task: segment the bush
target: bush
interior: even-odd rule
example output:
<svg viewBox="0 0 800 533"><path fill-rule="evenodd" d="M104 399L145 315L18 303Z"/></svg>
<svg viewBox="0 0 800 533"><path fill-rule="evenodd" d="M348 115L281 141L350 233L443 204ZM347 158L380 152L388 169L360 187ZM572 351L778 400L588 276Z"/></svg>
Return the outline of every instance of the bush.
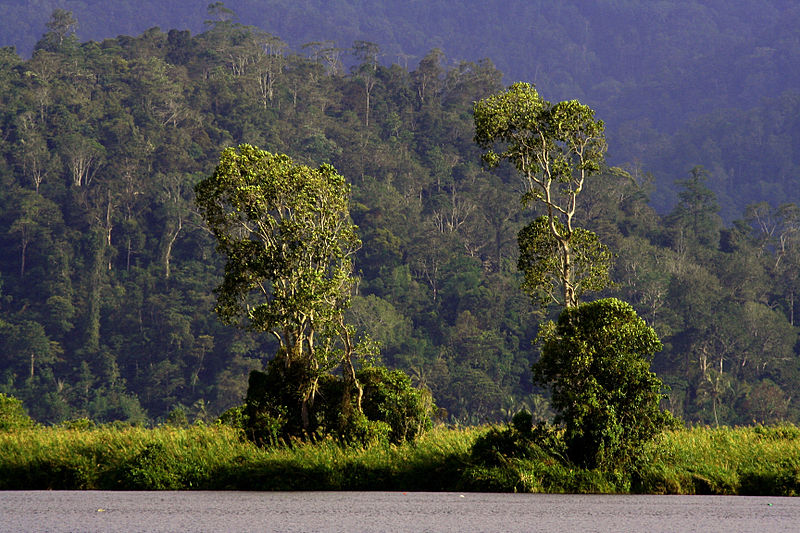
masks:
<svg viewBox="0 0 800 533"><path fill-rule="evenodd" d="M244 406L240 405L228 409L220 415L217 421L220 424L235 428L236 429L245 430L245 421Z"/></svg>
<svg viewBox="0 0 800 533"><path fill-rule="evenodd" d="M369 366L358 370L357 377L363 389L362 412L355 410L356 390L346 391L344 379L331 375L318 378L315 400L308 404L308 430L303 429L300 394L293 385L304 381L296 373L303 370L271 361L265 372L251 371L246 400L239 419L248 437L258 445L275 445L296 438L313 438L330 435L347 444L369 444L379 442L399 443L413 440L432 426L430 415L434 406L429 392L412 387L410 376L401 371L378 366Z"/></svg>
<svg viewBox="0 0 800 533"><path fill-rule="evenodd" d="M9 431L13 430L33 427L36 423L27 414L23 406L21 401L16 398L0 393L0 431Z"/></svg>
<svg viewBox="0 0 800 533"><path fill-rule="evenodd" d="M391 370L381 366L367 366L357 373L358 380L362 384L364 392L362 403L363 412L369 420L385 422L390 428L388 437L391 442L396 443L413 440L433 425L430 416L434 407L432 397L428 391L413 387L409 376L401 370Z"/></svg>
<svg viewBox="0 0 800 533"><path fill-rule="evenodd" d="M342 415L340 419L338 434L337 436L341 442L348 444L365 446L369 445L389 442L391 433L391 427L386 422L382 421L369 420L364 414L356 411L349 416Z"/></svg>
<svg viewBox="0 0 800 533"><path fill-rule="evenodd" d="M499 466L507 463L512 459L551 461L556 460L564 462L564 444L559 431L551 425L543 423L532 426L532 415L526 410L522 410L513 417L511 424L505 427L493 427L484 434L477 438L471 450L471 459L476 463L488 466Z"/></svg>
<svg viewBox="0 0 800 533"><path fill-rule="evenodd" d="M185 409L181 406L176 406L169 412L166 418L165 423L166 425L174 427L187 427L189 424L188 417Z"/></svg>
<svg viewBox="0 0 800 533"><path fill-rule="evenodd" d="M557 324L547 324L540 334L542 345L541 358L533 367L534 383L551 386L553 407L557 413L555 421L565 426L564 440L569 459L582 466L612 470L623 466L636 457L644 444L665 428L674 427L677 421L669 414L660 410L659 405L664 387L661 381L649 368L652 355L662 347L656 334L635 312L629 304L613 298L609 298L566 309L560 315Z"/></svg>
<svg viewBox="0 0 800 533"><path fill-rule="evenodd" d="M249 439L259 445L274 445L292 438L309 436L303 428L301 411L302 397L295 384L306 382L305 372L299 364L287 368L282 361L275 359L269 362L264 372L254 370L250 373L243 414L244 428ZM309 413L310 430L312 434L317 428L316 417Z"/></svg>

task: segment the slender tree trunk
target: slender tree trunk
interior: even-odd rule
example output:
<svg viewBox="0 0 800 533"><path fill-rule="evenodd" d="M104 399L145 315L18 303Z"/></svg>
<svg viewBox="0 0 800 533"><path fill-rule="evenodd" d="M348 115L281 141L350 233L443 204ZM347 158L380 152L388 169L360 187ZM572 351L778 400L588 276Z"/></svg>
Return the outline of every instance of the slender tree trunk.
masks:
<svg viewBox="0 0 800 533"><path fill-rule="evenodd" d="M20 278L24 277L25 272L26 260L26 251L28 243L28 240L24 235L21 244L20 270Z"/></svg>
<svg viewBox="0 0 800 533"><path fill-rule="evenodd" d="M177 227L174 232L170 236L165 235L165 244L164 259L165 275L165 279L169 279L170 275L170 266L171 254L172 248L179 234L182 229L182 218L178 216L178 222Z"/></svg>
<svg viewBox="0 0 800 533"><path fill-rule="evenodd" d="M566 237L559 240L562 256L562 272L563 296L564 300L563 304L565 308L572 308L577 306L577 301L575 293L574 281L574 277L571 248Z"/></svg>
<svg viewBox="0 0 800 533"><path fill-rule="evenodd" d="M342 337L344 345L344 350L343 359L344 367L343 372L346 386L345 387L343 403L348 402L353 389L356 391L356 409L359 413L362 412L362 408L363 388L357 378L355 369L352 360L354 349L350 332L344 323L343 314L340 318L340 325L343 329Z"/></svg>

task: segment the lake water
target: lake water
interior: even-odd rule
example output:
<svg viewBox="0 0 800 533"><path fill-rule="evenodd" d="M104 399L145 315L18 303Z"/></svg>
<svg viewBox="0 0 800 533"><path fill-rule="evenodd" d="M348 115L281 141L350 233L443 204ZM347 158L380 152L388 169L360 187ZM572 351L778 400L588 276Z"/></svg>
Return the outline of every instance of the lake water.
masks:
<svg viewBox="0 0 800 533"><path fill-rule="evenodd" d="M362 492L114 492L91 491L0 491L0 531L63 532L92 531L195 532L262 531L297 532L391 532L395 531L434 532L531 532L539 531L606 532L646 531L651 532L775 532L800 531L800 498L696 496L533 495L521 494Z"/></svg>

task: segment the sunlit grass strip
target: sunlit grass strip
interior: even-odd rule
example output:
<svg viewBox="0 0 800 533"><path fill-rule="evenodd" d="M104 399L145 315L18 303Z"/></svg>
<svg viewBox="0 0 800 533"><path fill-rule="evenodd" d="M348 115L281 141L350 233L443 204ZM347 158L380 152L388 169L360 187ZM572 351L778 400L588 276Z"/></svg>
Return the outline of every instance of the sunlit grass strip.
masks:
<svg viewBox="0 0 800 533"><path fill-rule="evenodd" d="M245 457L248 452L256 452L253 446L242 441L235 430L221 426L212 428L195 426L188 428L159 427L154 429L136 428L102 428L79 430L56 428L30 429L0 433L0 488L63 489L133 488L129 484L136 479L136 475L151 466L164 478L178 479L177 469L189 467L210 472L228 463L235 457ZM181 486L156 487L151 488L189 488Z"/></svg>
<svg viewBox="0 0 800 533"><path fill-rule="evenodd" d="M486 428L435 429L411 444L344 448L331 439L265 450L243 439L240 432L225 426L160 427L152 429L103 427L90 429L42 428L0 432L0 489L66 489L185 490L189 489L288 490L473 490L543 492L643 492L647 493L800 495L800 427L790 426L738 428L697 428L668 432L648 447L634 470L611 474L574 468L548 457L536 460L509 460L503 468L484 468L470 463L470 450L475 440Z"/></svg>
<svg viewBox="0 0 800 533"><path fill-rule="evenodd" d="M272 490L456 490L461 472L467 462L472 444L481 430L476 428L460 429L446 429L440 428L427 433L413 443L398 445L379 445L368 447L341 447L332 438L314 443L297 443L290 447L264 450L252 462L232 466L230 486L241 489Z"/></svg>
<svg viewBox="0 0 800 533"><path fill-rule="evenodd" d="M181 489L310 490L443 490L452 489L479 429L438 429L428 433L413 444L374 446L367 448L342 447L332 440L310 443L296 443L288 447L261 449L243 439L239 431L223 426L194 426L187 428L102 428L79 430L43 428L0 433L0 489L137 489L142 490Z"/></svg>
<svg viewBox="0 0 800 533"><path fill-rule="evenodd" d="M768 427L759 426L736 428L725 427L717 428L698 427L690 429L669 432L649 447L640 467L642 491L654 493L705 494L800 495L800 428L791 425Z"/></svg>

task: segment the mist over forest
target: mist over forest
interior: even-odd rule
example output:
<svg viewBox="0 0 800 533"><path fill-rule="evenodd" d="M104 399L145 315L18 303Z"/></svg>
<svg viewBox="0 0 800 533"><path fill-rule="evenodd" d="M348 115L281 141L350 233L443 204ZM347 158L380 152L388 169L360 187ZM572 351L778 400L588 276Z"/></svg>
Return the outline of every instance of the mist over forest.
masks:
<svg viewBox="0 0 800 533"><path fill-rule="evenodd" d="M791 112L800 82L800 49L795 32L800 22L800 6L789 0L749 0L733 3L714 0L649 2L622 0L604 0L595 2L495 1L355 2L351 0L292 2L280 0L231 0L224 5L236 14L232 20L271 32L299 53L307 43L324 42L344 50L360 39L380 45L379 61L413 68L431 49L440 48L450 65L489 58L504 75L504 85L527 80L551 100L577 99L592 107L607 124L611 164L635 167L656 177L651 202L662 213L676 204L674 181L682 178L696 164L710 171L710 186L721 200L723 219L730 223L747 203L797 201L800 194L792 182L798 174L797 144L776 139L797 139L798 125ZM76 35L82 41L138 34L152 27L202 32L207 26L206 2L144 0L140 2L56 1L31 2L8 0L0 10L0 45L14 45L22 56L29 57L53 8L72 10L79 22Z"/></svg>
<svg viewBox="0 0 800 533"><path fill-rule="evenodd" d="M37 420L57 421L84 415L99 420L158 420L179 406L198 419L209 419L242 400L250 369L261 367L276 349L271 339L225 327L214 317L214 292L224 266L193 205L193 185L213 171L223 148L246 142L314 166L330 162L352 185L351 215L364 243L355 260L361 283L349 318L382 344L382 359L432 391L443 419L468 422L504 419L523 405L544 417L548 403L530 381L538 323L544 319L519 290L517 232L532 216L518 205L519 183L511 168L488 172L473 141L472 104L518 80L530 82L551 102L577 98L607 124L608 163L581 201L581 221L615 252L612 294L631 302L664 341L653 367L670 387L668 408L691 423L741 423L800 420L800 345L797 325L800 260L800 6L790 1L564 1L307 2L232 0L208 9L207 2L8 1L0 5L0 272L0 391L20 397ZM48 24L55 9L71 11L78 25L63 33Z"/></svg>

